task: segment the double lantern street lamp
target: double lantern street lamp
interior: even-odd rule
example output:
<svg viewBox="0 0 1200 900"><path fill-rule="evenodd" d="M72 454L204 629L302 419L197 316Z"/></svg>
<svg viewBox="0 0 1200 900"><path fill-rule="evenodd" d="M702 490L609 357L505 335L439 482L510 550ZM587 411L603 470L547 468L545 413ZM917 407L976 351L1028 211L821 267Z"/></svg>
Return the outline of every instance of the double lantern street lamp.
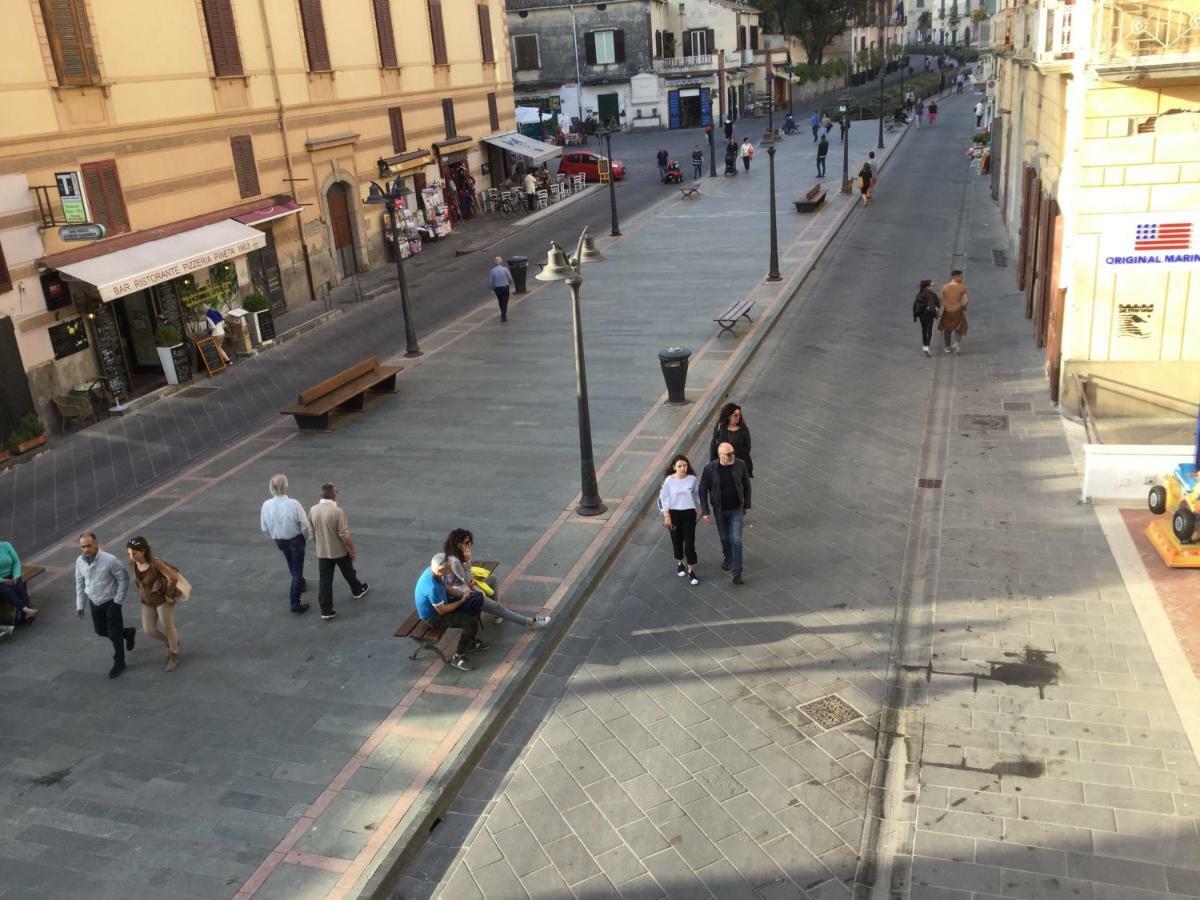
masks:
<svg viewBox="0 0 1200 900"><path fill-rule="evenodd" d="M765 134L762 142L767 146L769 162L770 223L770 261L767 282L777 282L783 280L779 268L775 173L775 163L776 145L779 140L778 134L770 127Z"/></svg>
<svg viewBox="0 0 1200 900"><path fill-rule="evenodd" d="M399 290L401 295L401 305L404 322L406 346L405 357L414 357L422 355L418 342L411 312L409 294L404 265L404 258L401 247L401 241L407 239L403 232L400 210L403 206L404 197L411 192L397 179L390 183L386 191L373 181L370 185L368 196L363 202L368 205L385 205L391 220Z"/></svg>
<svg viewBox="0 0 1200 900"><path fill-rule="evenodd" d="M583 264L602 260L603 256L597 251L586 227L581 234L573 256L569 257L558 243L552 241L546 262L536 279L544 282L565 281L571 292L576 373L581 473L581 499L575 511L579 516L594 516L604 513L606 508L599 495L597 479L593 458L589 404L583 342L579 293L583 282L581 270ZM618 234L613 201L614 234Z"/></svg>
<svg viewBox="0 0 1200 900"><path fill-rule="evenodd" d="M596 129L595 136L605 138L609 169L608 178L611 212L611 235L615 237L621 236L618 220L615 191L615 177L612 166L613 160L611 145L611 138L616 120L614 119Z"/></svg>

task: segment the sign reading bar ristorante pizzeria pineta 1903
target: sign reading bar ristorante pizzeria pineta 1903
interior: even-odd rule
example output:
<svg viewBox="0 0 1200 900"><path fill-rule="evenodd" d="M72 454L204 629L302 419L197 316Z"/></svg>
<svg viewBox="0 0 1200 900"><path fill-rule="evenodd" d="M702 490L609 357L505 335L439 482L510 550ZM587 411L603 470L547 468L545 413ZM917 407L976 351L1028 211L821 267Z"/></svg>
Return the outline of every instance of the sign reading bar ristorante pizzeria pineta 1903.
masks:
<svg viewBox="0 0 1200 900"><path fill-rule="evenodd" d="M1182 269L1200 269L1200 216L1193 212L1117 215L1105 217L1100 245L1100 267L1111 270L1145 273Z"/></svg>

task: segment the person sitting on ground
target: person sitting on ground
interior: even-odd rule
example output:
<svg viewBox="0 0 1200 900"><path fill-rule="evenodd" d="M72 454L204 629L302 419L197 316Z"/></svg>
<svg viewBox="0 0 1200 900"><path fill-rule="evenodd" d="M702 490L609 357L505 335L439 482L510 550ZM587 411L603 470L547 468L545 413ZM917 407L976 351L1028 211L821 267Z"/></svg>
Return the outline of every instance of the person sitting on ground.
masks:
<svg viewBox="0 0 1200 900"><path fill-rule="evenodd" d="M451 565L444 553L438 553L432 559L430 565L417 580L414 592L415 607L419 618L431 628L450 629L457 628L461 630L455 655L449 661L450 666L463 671L471 671L474 667L464 658L467 653L487 649L488 645L477 639L479 624L478 615L468 611L466 599L449 600L442 580L451 570Z"/></svg>
<svg viewBox="0 0 1200 900"><path fill-rule="evenodd" d="M479 586L480 580L473 572L473 535L468 529L456 528L449 533L444 542L443 550L451 566L451 572L442 578L448 596L452 599L464 599L469 609L478 608L484 613L533 629L544 628L551 620L549 616L537 615L530 617L511 611L499 603L496 595L497 585L494 575L489 574L482 581L486 591Z"/></svg>
<svg viewBox="0 0 1200 900"><path fill-rule="evenodd" d="M28 593L25 583L21 577L21 564L19 556L10 542L4 541L0 543L0 635L11 634L14 625L30 624L36 617L39 611L30 605Z"/></svg>

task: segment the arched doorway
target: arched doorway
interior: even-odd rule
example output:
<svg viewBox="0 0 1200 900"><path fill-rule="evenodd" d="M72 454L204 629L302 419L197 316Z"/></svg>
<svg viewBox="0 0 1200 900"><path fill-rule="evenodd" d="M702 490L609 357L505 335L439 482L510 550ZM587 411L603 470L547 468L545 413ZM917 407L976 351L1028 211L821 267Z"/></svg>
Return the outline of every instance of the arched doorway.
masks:
<svg viewBox="0 0 1200 900"><path fill-rule="evenodd" d="M333 238L334 254L337 259L341 276L346 277L358 273L357 255L354 240L354 233L351 219L348 187L345 182L338 181L332 184L327 191L327 201Z"/></svg>

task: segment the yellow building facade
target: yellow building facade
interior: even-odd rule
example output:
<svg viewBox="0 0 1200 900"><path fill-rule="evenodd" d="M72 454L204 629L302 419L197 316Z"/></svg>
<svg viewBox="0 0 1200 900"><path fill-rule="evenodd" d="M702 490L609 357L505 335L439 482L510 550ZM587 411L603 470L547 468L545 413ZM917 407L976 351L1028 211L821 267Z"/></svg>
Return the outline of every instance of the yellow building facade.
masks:
<svg viewBox="0 0 1200 900"><path fill-rule="evenodd" d="M1200 396L1200 0L1037 0L1002 0L992 27L995 80L985 99L992 119L993 193L1000 204L1035 340L1046 349L1046 370L1052 396L1075 409L1080 389L1107 414L1152 414L1155 408L1176 412L1193 408Z"/></svg>
<svg viewBox="0 0 1200 900"><path fill-rule="evenodd" d="M405 223L433 230L471 210L466 191L488 188L492 153L479 139L515 129L507 29L501 0L1 0L0 55L0 358L0 379L24 372L39 414L53 426L49 399L102 375L118 395L134 396L163 382L153 360L153 332L164 323L191 332L200 295L218 308L236 306L251 291L263 294L276 312L315 301L326 287L383 260L393 247L390 219L383 205L364 205L372 181L407 187Z"/></svg>

